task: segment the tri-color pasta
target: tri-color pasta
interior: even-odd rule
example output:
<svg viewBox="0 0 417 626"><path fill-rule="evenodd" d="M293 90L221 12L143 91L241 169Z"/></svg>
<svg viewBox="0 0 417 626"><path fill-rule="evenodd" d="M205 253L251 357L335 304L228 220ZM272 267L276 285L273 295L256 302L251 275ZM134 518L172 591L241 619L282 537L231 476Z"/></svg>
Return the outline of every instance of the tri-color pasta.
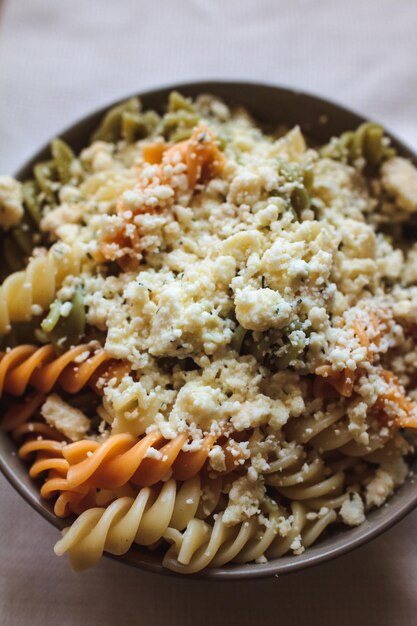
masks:
<svg viewBox="0 0 417 626"><path fill-rule="evenodd" d="M385 503L408 476L407 456L413 453L410 429L417 428L417 348L417 244L413 241L417 212L417 169L397 154L379 124L366 123L319 148L309 147L300 127L275 135L265 134L242 109L232 110L211 96L202 96L193 101L172 92L165 112L146 111L135 97L108 111L88 146L77 155L61 138L52 142L50 159L35 166L32 180L22 182L0 176L1 281L0 290L0 398L3 428L12 436L43 498L53 500L57 517L68 517L68 527L54 549L59 556L67 552L75 570L95 565L105 551L121 556L136 545L160 555L164 567L187 574L232 563L263 562L290 553L297 556L328 532L363 523L368 511Z"/></svg>

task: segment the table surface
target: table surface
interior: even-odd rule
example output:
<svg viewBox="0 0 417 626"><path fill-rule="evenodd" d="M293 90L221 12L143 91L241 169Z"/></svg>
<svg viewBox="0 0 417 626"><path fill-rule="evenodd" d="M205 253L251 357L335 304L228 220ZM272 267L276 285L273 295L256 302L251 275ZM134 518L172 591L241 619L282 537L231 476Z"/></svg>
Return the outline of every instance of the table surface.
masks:
<svg viewBox="0 0 417 626"><path fill-rule="evenodd" d="M416 39L417 3L413 0L352 0L346 4L329 0L193 0L148 2L131 0L70 0L11 0L0 2L0 172L10 173L39 146L65 126L96 107L131 92L176 81L229 78L259 80L308 90L344 103L381 122L417 149L417 127L415 120L417 89ZM256 582L208 583L148 575L106 558L96 569L75 576L64 559L55 559L52 550L58 532L34 512L0 476L0 623L6 625L147 624L151 625L238 624L243 626L273 619L281 624L319 626L328 625L406 626L416 624L417 594L417 513L412 514L386 534L366 546L338 560L298 574Z"/></svg>

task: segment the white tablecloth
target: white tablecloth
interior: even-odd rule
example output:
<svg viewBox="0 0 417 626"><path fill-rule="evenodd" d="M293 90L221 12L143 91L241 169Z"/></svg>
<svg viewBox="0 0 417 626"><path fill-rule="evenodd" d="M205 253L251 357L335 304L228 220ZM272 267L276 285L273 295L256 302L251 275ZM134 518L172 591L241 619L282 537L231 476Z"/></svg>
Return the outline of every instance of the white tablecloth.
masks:
<svg viewBox="0 0 417 626"><path fill-rule="evenodd" d="M8 0L0 11L0 172L11 173L34 149L73 120L100 105L134 91L171 82L207 78L234 78L267 81L309 90L345 103L380 121L417 148L417 73L416 52L417 3L413 0L351 0L343 3L335 0L157 0ZM56 559L51 551L58 533L23 502L4 479L0 477L0 624L7 626L31 625L144 624L151 626L276 623L296 625L410 626L417 623L417 512L381 538L346 557L303 573L266 581L216 584L151 576L105 558L96 569L76 577L64 559Z"/></svg>

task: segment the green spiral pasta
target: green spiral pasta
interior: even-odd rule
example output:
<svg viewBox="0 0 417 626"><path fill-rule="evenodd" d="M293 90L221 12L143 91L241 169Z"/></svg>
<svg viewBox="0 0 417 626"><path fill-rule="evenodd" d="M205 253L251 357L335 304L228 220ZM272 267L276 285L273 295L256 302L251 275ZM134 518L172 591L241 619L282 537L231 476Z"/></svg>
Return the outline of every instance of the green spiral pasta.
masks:
<svg viewBox="0 0 417 626"><path fill-rule="evenodd" d="M187 139L191 136L193 129L199 122L199 116L193 104L179 93L174 91L170 94L167 113L163 116L158 130L166 139L175 143Z"/></svg>
<svg viewBox="0 0 417 626"><path fill-rule="evenodd" d="M46 204L50 209L56 205L59 186L67 184L73 177L72 168L76 160L75 156L71 148L63 140L56 138L51 143L51 151L52 159L36 164L33 169L34 179L26 181L22 184L22 195L24 214L19 224L0 236L0 280L4 280L9 274L23 268L35 247L46 243L45 238L41 231L40 226Z"/></svg>
<svg viewBox="0 0 417 626"><path fill-rule="evenodd" d="M384 130L382 126L372 122L365 122L358 127L355 131L348 131L344 133L338 138L333 140L321 149L321 155L353 164L362 159L366 167L373 169L377 168L383 161L395 156L396 150L389 144L389 140L384 134Z"/></svg>
<svg viewBox="0 0 417 626"><path fill-rule="evenodd" d="M19 224L0 236L0 280L2 280L11 272L18 270L25 266L25 261L30 255L35 245L39 245L42 240L39 228L41 217L41 204L38 198L38 187L34 181L28 181L22 184L22 194L24 214Z"/></svg>
<svg viewBox="0 0 417 626"><path fill-rule="evenodd" d="M118 142L121 139L125 139L129 143L141 138L148 136L157 128L160 118L156 112L152 111L142 112L140 98L134 97L112 108L105 116L92 138L93 141Z"/></svg>

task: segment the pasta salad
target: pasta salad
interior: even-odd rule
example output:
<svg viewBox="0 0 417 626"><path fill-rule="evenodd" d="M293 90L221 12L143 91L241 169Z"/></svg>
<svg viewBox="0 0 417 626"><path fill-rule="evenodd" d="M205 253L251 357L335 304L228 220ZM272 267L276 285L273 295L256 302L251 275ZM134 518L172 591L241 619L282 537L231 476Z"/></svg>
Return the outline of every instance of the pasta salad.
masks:
<svg viewBox="0 0 417 626"><path fill-rule="evenodd" d="M67 554L76 571L94 565L105 551L120 556L137 544L141 550L158 548L164 567L187 574L229 563L265 562L287 554L299 555L330 529L362 524L369 510L383 505L408 476L407 456L413 453L411 431L417 427L417 242L417 169L397 153L379 125L368 122L320 147L307 140L299 127L267 133L246 112L205 94L192 101L173 91L163 114L143 109L136 97L108 111L88 145L77 155L61 138L52 141L50 160L34 165L33 178L22 183L8 176L0 177L0 391L3 428L13 437L32 478L39 480L41 496L54 502L54 513L70 522L54 549L57 555Z"/></svg>

